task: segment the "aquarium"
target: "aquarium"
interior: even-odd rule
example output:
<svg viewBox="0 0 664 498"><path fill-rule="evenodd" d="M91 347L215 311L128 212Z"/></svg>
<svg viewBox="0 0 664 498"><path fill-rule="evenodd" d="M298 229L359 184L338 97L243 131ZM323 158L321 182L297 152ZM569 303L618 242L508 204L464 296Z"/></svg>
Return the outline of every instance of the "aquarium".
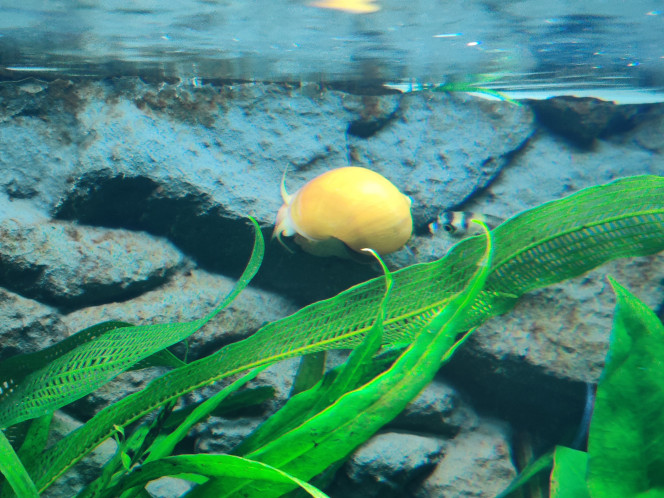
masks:
<svg viewBox="0 0 664 498"><path fill-rule="evenodd" d="M660 377L664 324L664 9L656 1L444 1L330 0L128 2L0 0L0 463L3 496L90 497L449 497L629 497L662 494L664 388Z"/></svg>

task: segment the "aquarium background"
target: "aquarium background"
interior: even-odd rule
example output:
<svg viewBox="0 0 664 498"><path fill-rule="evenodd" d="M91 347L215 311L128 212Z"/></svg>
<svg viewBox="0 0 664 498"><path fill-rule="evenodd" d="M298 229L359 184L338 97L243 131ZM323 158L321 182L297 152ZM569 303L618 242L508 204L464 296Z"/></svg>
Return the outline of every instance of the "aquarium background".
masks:
<svg viewBox="0 0 664 498"><path fill-rule="evenodd" d="M105 319L147 324L192 320L207 314L230 289L248 261L253 239L247 216L256 218L268 243L261 272L231 307L173 351L192 361L253 333L263 325L382 273L379 265L347 259L314 257L290 243L292 252L271 240L284 170L289 193L328 169L355 164L380 172L411 198L415 233L405 248L384 258L392 270L441 258L460 238L443 232L431 233L428 226L444 211L466 211L507 219L524 210L624 176L664 173L664 14L660 1L341 2L346 8L323 8L304 1L58 2L0 2L0 309L1 359L42 349ZM605 276L611 274L661 316L664 303L662 254L611 262L579 278L525 295L512 312L485 323L408 409L350 457L327 490L331 497L496 496L529 460L575 436L607 353L615 299ZM251 384L274 387L277 395L258 409L230 417L214 416L197 425L180 449L184 452L226 453L288 399L298 359L290 359L272 366ZM58 431L65 434L117 399L144 388L163 368L124 373L99 390L57 413ZM73 496L115 450L111 440L47 491L46 496ZM153 497L182 496L191 487L186 481L165 478L148 486ZM180 403L192 404L219 390L216 385L185 395ZM327 364L340 363L346 353L331 353ZM349 13L349 5L375 12Z"/></svg>

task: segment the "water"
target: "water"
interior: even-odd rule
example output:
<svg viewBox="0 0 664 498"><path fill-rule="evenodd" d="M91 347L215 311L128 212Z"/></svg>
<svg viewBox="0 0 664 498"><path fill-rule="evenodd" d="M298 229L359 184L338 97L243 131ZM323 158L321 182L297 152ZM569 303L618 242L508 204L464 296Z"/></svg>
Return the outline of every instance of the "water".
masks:
<svg viewBox="0 0 664 498"><path fill-rule="evenodd" d="M130 3L113 1L0 2L0 77L15 79L30 75L50 77L57 75L105 77L120 74L137 74L147 78L204 81L275 81L439 83L460 79L476 79L479 74L491 75L490 87L520 95L594 94L626 101L661 101L664 85L663 12L661 3L655 0L619 1L493 1L443 2L432 0L379 0L377 12L358 15L309 5L307 1L195 1L166 2L142 0Z"/></svg>

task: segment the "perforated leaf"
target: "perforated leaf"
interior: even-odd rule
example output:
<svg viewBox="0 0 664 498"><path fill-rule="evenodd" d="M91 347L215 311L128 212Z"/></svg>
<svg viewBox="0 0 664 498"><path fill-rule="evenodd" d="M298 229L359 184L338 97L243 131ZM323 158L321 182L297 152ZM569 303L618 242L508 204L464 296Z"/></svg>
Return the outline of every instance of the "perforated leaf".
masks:
<svg viewBox="0 0 664 498"><path fill-rule="evenodd" d="M108 322L88 329L64 342L64 347L54 346L42 353L27 355L26 362L33 367L37 360L52 361L25 376L25 367L16 367L21 374L15 378L25 377L17 383L12 376L4 384L4 389L0 388L0 428L4 428L26 420L46 414L70 403L93 391L133 365L186 338L198 330L229 304L249 282L260 266L264 250L264 244L258 225L253 220L256 236L252 257L245 271L227 297L207 316L191 322L135 326L130 326L122 322ZM20 358L7 360L10 366L15 366L20 362ZM4 375L11 375L10 369L5 365Z"/></svg>
<svg viewBox="0 0 664 498"><path fill-rule="evenodd" d="M494 230L495 258L484 289L474 304L466 322L459 325L459 331L467 330L492 316L510 310L518 296L530 290L573 277L618 257L653 254L664 249L664 177L641 176L622 179L607 185L586 189L564 199L551 202L510 219ZM376 310L383 294L383 281L380 277L350 289L333 298L309 306L289 317L267 325L248 339L228 346L210 356L173 371L154 381L144 391L130 396L99 413L84 426L44 454L36 481L42 490L65 470L112 433L114 424L124 425L184 393L241 371L289 357L327 349L352 347L359 343L373 323ZM394 289L385 313L383 345L390 346L412 342L414 332L427 324L451 297L466 287L483 252L482 239L475 237L460 242L442 259L433 263L416 265L394 273Z"/></svg>
<svg viewBox="0 0 664 498"><path fill-rule="evenodd" d="M338 461L344 458L402 411L406 406L434 377L441 364L449 359L449 352L457 343L455 330L483 286L489 270L492 252L490 237L487 237L485 259L480 263L467 288L453 298L417 335L414 341L388 370L361 387L347 392L328 407L303 421L296 427L248 454L249 458L273 465L304 480L310 480ZM200 496L232 497L240 495L250 498L265 498L282 496L282 488L268 487L259 482L225 483L220 482L201 485L201 489L207 488L214 489L214 493L199 493Z"/></svg>

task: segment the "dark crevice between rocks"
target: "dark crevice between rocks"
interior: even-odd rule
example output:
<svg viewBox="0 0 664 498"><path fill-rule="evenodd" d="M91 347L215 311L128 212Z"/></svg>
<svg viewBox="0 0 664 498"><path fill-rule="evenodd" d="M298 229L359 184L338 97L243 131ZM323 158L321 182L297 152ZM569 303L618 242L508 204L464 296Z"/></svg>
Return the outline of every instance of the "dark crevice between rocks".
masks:
<svg viewBox="0 0 664 498"><path fill-rule="evenodd" d="M55 209L53 215L57 219L75 220L83 224L143 231L167 238L206 271L223 274L238 279L248 262L253 244L253 233L249 219L236 217L211 200L208 195L187 186L178 186L177 196L153 180L140 176L128 177L106 169L82 176L70 192ZM299 251L293 255L270 239L272 226L261 228L266 244L265 257L259 273L252 283L259 287L279 292L293 299L296 304L303 305L332 296L351 286L381 274L373 265L331 258L319 258ZM319 275L317 280L312 280L311 275Z"/></svg>
<svg viewBox="0 0 664 498"><path fill-rule="evenodd" d="M586 384L581 382L548 374L527 363L524 359L507 357L499 359L475 353L471 346L459 350L439 373L453 382L467 398L471 399L474 407L480 413L508 421L512 426L536 435L536 439L542 443L541 451L548 450L555 444L563 444L570 445L582 420L586 394Z"/></svg>
<svg viewBox="0 0 664 498"><path fill-rule="evenodd" d="M144 177L128 177L124 175L117 175L109 170L102 170L81 176L70 194L56 206L54 213L55 219L76 220L85 224L102 226L112 228L140 229L141 218L146 200L159 186L156 182Z"/></svg>
<svg viewBox="0 0 664 498"><path fill-rule="evenodd" d="M16 269L14 265L4 263L0 256L0 287L5 289L21 297L39 302L41 304L54 308L65 315L82 308L101 305L113 302L125 302L166 284L176 272L178 268L173 268L161 275L155 275L143 280L128 282L116 282L112 283L102 282L93 282L80 286L81 292L77 295L60 295L56 289L52 289L39 282L48 268L40 265Z"/></svg>
<svg viewBox="0 0 664 498"><path fill-rule="evenodd" d="M30 266L18 267L5 261L2 255L0 255L0 287L5 289L24 298L38 300L37 294L40 287L38 282L46 268L40 265Z"/></svg>
<svg viewBox="0 0 664 498"><path fill-rule="evenodd" d="M661 322L664 324L664 302L660 304L660 305L656 311L656 313Z"/></svg>

